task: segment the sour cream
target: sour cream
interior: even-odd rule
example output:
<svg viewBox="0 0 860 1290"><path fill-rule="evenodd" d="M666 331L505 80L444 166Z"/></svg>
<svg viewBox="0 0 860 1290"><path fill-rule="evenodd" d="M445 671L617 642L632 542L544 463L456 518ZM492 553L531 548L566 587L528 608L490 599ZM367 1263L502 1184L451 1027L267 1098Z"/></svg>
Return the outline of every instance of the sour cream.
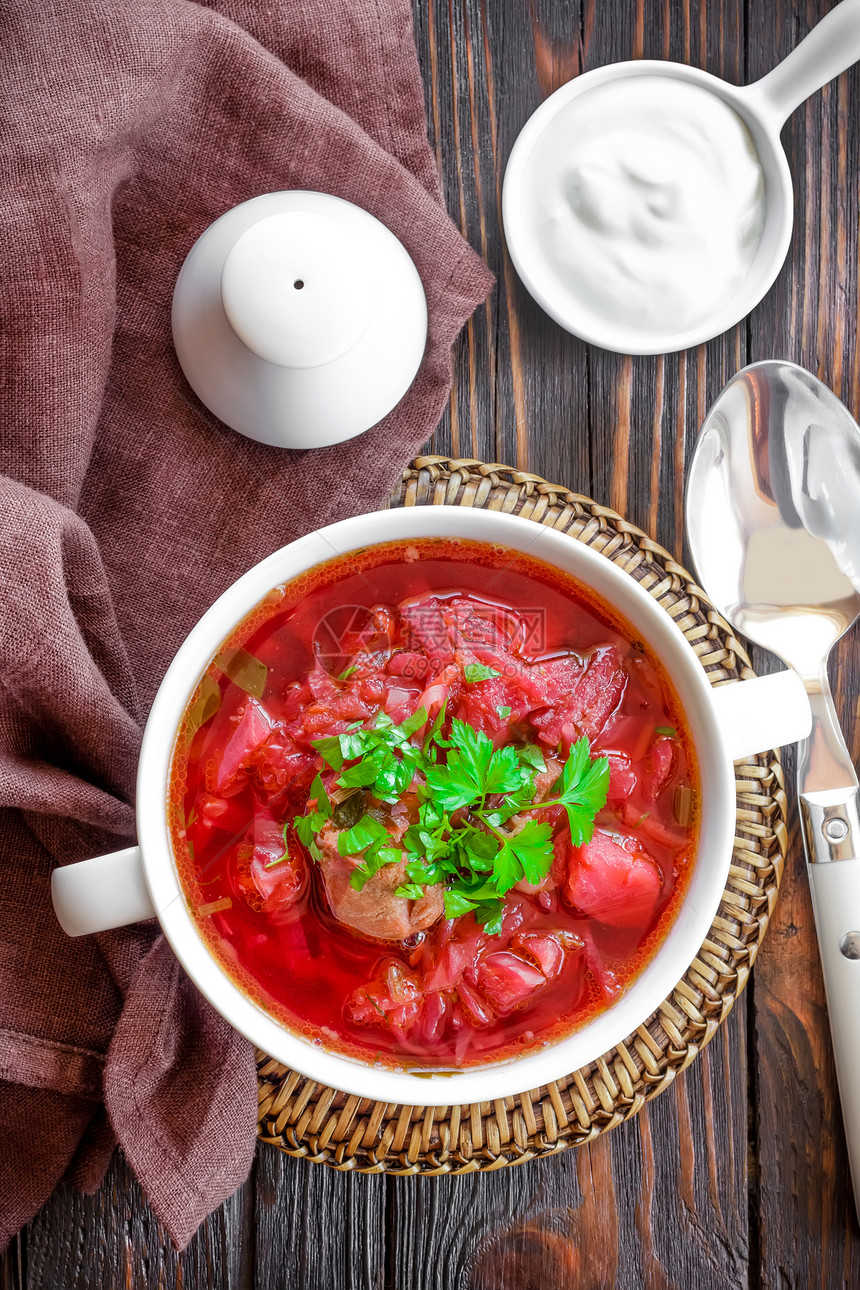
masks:
<svg viewBox="0 0 860 1290"><path fill-rule="evenodd" d="M745 124L725 101L705 88L666 76L644 75L608 82L569 100L537 139L524 169L524 210L533 254L534 281L541 296L569 304L568 311L600 333L608 321L646 348L651 336L705 325L729 304L747 275L760 242L765 218L765 183L762 165Z"/></svg>

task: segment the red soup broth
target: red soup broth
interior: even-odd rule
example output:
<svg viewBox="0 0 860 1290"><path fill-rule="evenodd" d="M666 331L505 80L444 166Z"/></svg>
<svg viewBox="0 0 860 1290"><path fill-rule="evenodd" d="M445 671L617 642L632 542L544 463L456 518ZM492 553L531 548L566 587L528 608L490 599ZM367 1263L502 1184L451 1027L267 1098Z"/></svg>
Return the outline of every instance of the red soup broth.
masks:
<svg viewBox="0 0 860 1290"><path fill-rule="evenodd" d="M698 838L698 767L682 710L665 669L618 614L588 588L531 557L499 547L448 538L379 545L335 559L271 592L227 639L195 691L180 724L173 755L169 813L174 852L189 909L213 956L249 997L292 1030L329 1050L396 1068L447 1069L508 1058L557 1042L605 1010L634 981L662 943L685 892ZM436 713L444 691L448 712L489 733L497 747L511 741L538 742L545 754L563 756L565 741L589 729L592 756L610 756L610 797L595 821L599 868L576 869L563 809L555 812L556 862L543 890L509 892L500 936L486 936L470 913L394 940L370 936L337 918L319 870L288 826L290 859L272 864L285 850L283 827L306 810L311 780L323 764L311 740L371 721L385 703L398 721L422 703ZM500 676L473 686L444 673L420 622L439 622L439 607L456 623L485 623L469 647L480 662L501 648ZM623 906L629 873L602 861L618 842L645 857L646 895ZM520 677L539 666L555 687L530 714L519 717ZM566 670L587 682L557 683Z"/></svg>

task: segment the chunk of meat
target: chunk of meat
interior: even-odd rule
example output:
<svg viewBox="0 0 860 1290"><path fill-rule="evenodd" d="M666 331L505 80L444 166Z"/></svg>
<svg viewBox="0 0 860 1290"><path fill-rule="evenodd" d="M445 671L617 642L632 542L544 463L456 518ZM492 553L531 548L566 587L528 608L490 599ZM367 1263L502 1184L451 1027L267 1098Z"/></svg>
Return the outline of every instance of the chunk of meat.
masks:
<svg viewBox="0 0 860 1290"><path fill-rule="evenodd" d="M407 859L386 865L370 878L358 892L351 884L351 877L362 858L339 855L337 842L339 830L329 822L318 836L317 841L321 856L319 862L329 906L334 917L340 922L365 936L382 941L403 941L416 932L426 930L444 915L444 896L441 886L428 886L420 899L412 900L396 895L396 889L409 881L406 872Z"/></svg>
<svg viewBox="0 0 860 1290"><path fill-rule="evenodd" d="M570 744L578 737L583 735L593 742L603 729L610 716L619 705L626 685L626 675L619 650L614 645L599 647L593 651L584 670L579 676L570 692L546 711L533 714L531 718L533 724L540 732L540 738L549 745Z"/></svg>
<svg viewBox="0 0 860 1290"><path fill-rule="evenodd" d="M661 879L660 872L649 855L633 837L596 831L590 843L583 847L572 849L569 857L565 890L568 900L581 913L609 925L620 928L645 927L651 919L660 893Z"/></svg>
<svg viewBox="0 0 860 1290"><path fill-rule="evenodd" d="M545 770L539 771L535 777L535 785L534 802L544 802L550 797L552 789L562 774L563 764L552 756L544 756Z"/></svg>

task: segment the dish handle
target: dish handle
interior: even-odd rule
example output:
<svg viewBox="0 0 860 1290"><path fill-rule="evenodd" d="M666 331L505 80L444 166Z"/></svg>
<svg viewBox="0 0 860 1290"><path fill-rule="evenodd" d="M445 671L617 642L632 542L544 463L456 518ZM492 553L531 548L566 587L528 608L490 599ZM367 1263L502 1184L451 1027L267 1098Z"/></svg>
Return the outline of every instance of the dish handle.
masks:
<svg viewBox="0 0 860 1290"><path fill-rule="evenodd" d="M860 0L841 0L821 20L795 49L767 75L740 92L753 96L772 110L780 126L808 98L860 59Z"/></svg>
<svg viewBox="0 0 860 1290"><path fill-rule="evenodd" d="M728 683L712 688L711 695L718 724L731 760L736 761L748 756L798 741L806 737L811 730L812 716L809 699L805 687L797 674L790 669L738 683Z"/></svg>
<svg viewBox="0 0 860 1290"><path fill-rule="evenodd" d="M154 917L155 912L144 877L140 847L135 846L56 869L52 874L51 893L55 912L62 928L70 936L76 937L123 926Z"/></svg>

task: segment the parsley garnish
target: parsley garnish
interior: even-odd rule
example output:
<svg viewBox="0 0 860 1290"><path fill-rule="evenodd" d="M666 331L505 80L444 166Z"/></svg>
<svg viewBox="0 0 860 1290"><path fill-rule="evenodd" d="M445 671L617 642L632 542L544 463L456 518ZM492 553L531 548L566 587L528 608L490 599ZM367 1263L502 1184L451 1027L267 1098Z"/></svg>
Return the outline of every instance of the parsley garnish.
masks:
<svg viewBox="0 0 860 1290"><path fill-rule="evenodd" d="M489 666L478 663L472 663L465 666L463 670L464 679L468 683L474 683L499 677L500 673L495 669Z"/></svg>
<svg viewBox="0 0 860 1290"><path fill-rule="evenodd" d="M523 879L537 885L548 873L553 860L552 829L548 822L521 818L529 812L555 806L565 807L573 844L579 847L591 839L596 814L606 802L610 768L606 756L592 759L587 738L580 738L573 746L547 801L534 802L536 774L546 771L544 756L537 744L511 745L497 749L487 735L455 717L448 738L443 736L444 706L420 745L412 739L427 726L428 714L423 708L398 726L382 711L369 729L356 724L340 735L316 741L314 746L335 773L339 788L362 788L376 801L394 804L410 789L419 799L418 818L396 845L381 820L366 811L351 828L338 832L338 853L362 858L349 879L357 891L385 865L406 861L406 880L395 892L406 899L421 899L427 886L443 884L446 916L452 919L471 912L491 935L500 932L504 895ZM310 788L308 813L294 819L297 836L318 859L315 837L334 811L319 774Z"/></svg>

